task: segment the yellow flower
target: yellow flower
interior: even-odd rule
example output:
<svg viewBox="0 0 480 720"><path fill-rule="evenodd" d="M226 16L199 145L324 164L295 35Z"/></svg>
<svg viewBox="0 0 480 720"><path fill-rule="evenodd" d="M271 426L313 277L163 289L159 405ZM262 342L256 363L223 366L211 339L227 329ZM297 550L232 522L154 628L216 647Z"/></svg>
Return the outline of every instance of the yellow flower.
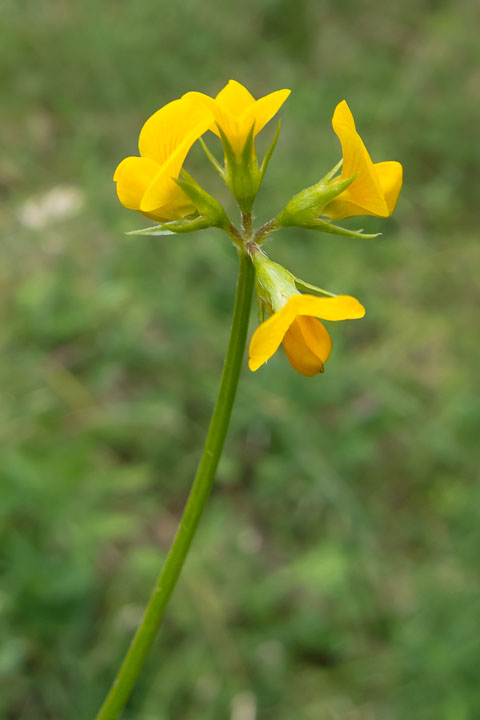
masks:
<svg viewBox="0 0 480 720"><path fill-rule="evenodd" d="M176 220L195 210L194 206L173 179L178 177L186 156L194 142L208 129L212 121L212 113L205 105L189 100L180 99L169 103L152 115L145 123L140 133L139 140L140 157L127 157L118 165L113 178L117 185L117 193L121 203L126 207L140 212L148 217L160 221Z"/></svg>
<svg viewBox="0 0 480 720"><path fill-rule="evenodd" d="M312 376L324 371L324 365L330 354L332 347L332 341L325 327L316 319L335 321L360 318L364 316L365 308L352 296L342 295L331 298L322 298L311 295L294 294L288 300L285 305L257 328L251 340L249 351L249 369L255 371L274 354L282 342L289 361L294 368L303 375Z"/></svg>
<svg viewBox="0 0 480 720"><path fill-rule="evenodd" d="M353 116L345 100L337 105L332 120L332 126L342 145L343 157L342 171L339 179L342 180L357 175L351 185L323 209L322 214L333 220L359 215L373 215L383 217L387 217L393 214L402 185L403 173L402 164L392 161L373 163L363 142L356 130Z"/></svg>
<svg viewBox="0 0 480 720"><path fill-rule="evenodd" d="M213 98L200 92L190 92L182 97L189 99L195 99L208 107L214 115L214 119L209 129L218 136L221 136L216 125L220 127L237 154L241 153L248 135L254 122L254 136L256 136L277 112L290 94L290 90L286 89L277 91L256 100L244 86L233 80L229 80L228 84Z"/></svg>

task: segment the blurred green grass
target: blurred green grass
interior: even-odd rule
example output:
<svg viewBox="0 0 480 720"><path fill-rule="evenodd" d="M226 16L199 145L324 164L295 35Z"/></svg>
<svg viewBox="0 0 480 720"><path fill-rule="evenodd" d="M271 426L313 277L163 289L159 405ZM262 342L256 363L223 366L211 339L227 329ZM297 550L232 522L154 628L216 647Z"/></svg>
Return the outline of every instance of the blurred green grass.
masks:
<svg viewBox="0 0 480 720"><path fill-rule="evenodd" d="M479 6L471 0L403 3L387 8L376 0L339 3L277 0L169 4L150 0L68 3L3 0L0 54L0 225L2 232L0 275L0 439L2 450L0 497L0 716L6 720L92 718L129 641L178 520L199 455L220 372L234 290L237 259L227 240L217 231L173 239L127 237L124 233L145 223L117 203L111 177L118 160L134 152L140 125L155 109L191 89L215 93L233 76L259 95L287 86L294 90L282 112L283 130L256 208L259 222L275 213L294 192L318 179L338 158L339 147L329 124L334 105L345 96L374 160L399 159L405 167L405 187L394 219L365 219L365 229L384 232L379 240L358 241L291 231L278 233L269 246L271 256L305 279L359 297L367 307L366 320L332 327L335 347L325 375L309 381L295 374L281 353L256 375L244 371L232 426L212 499L162 630L125 717L137 720L253 720L251 706L260 720L471 720L480 717L478 617L479 508L478 264L478 185L480 98ZM31 202L67 185L83 206L56 222L40 219ZM196 148L187 165L208 188L219 189ZM270 127L258 140L265 147L274 130Z"/></svg>

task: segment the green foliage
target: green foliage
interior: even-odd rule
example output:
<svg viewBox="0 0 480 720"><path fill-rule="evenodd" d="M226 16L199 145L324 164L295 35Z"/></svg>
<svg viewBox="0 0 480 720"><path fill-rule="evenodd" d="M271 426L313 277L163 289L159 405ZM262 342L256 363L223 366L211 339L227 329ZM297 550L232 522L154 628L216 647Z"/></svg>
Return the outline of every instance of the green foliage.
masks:
<svg viewBox="0 0 480 720"><path fill-rule="evenodd" d="M192 89L215 94L231 76L259 95L288 86L294 91L282 110L283 128L256 205L258 224L272 217L301 188L314 183L339 159L339 146L329 124L335 104L346 96L373 159L402 161L406 184L393 220L365 219L365 232L383 232L382 238L357 240L298 230L279 230L268 244L269 256L309 282L358 297L368 309L364 320L330 326L336 347L323 376L308 380L296 374L280 353L254 375L245 370L217 485L160 635L124 718L128 720L237 720L253 696L259 720L471 720L480 716L478 615L479 509L478 267L480 255L477 227L479 12L475 2L325 3L268 0L239 2L84 2L3 0L0 54L2 153L1 159L0 370L0 568L0 717L10 720L90 720L98 707L131 636L176 526L198 459L221 368L234 292L236 257L230 242L219 230L176 237L126 236L146 222L117 203L111 176L118 161L134 152L141 123L158 107ZM233 210L198 146L186 164L197 180ZM55 207L67 203L63 219L45 211L47 193L58 187ZM267 149L275 131L273 124L258 138L259 156Z"/></svg>

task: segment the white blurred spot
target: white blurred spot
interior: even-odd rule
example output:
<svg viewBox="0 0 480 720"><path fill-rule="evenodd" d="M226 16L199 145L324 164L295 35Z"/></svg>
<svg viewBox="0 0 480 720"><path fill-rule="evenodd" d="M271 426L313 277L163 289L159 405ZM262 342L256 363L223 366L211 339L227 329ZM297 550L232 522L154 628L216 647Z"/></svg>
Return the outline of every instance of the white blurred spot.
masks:
<svg viewBox="0 0 480 720"><path fill-rule="evenodd" d="M247 691L235 695L232 700L230 720L255 720L257 707L256 698L253 693Z"/></svg>
<svg viewBox="0 0 480 720"><path fill-rule="evenodd" d="M269 666L278 666L284 663L285 655L285 650L283 644L276 640L263 641L257 648L256 651L259 658L262 663Z"/></svg>
<svg viewBox="0 0 480 720"><path fill-rule="evenodd" d="M130 630L138 627L143 615L143 607L138 604L131 603L122 607L118 613L116 619L116 624L122 629L126 629Z"/></svg>
<svg viewBox="0 0 480 720"><path fill-rule="evenodd" d="M199 699L204 703L208 703L213 702L219 691L220 687L220 683L218 678L211 674L200 674L197 679L195 689Z"/></svg>
<svg viewBox="0 0 480 720"><path fill-rule="evenodd" d="M254 554L260 551L263 544L263 540L261 535L255 528L248 526L243 529L238 533L237 540L239 548L246 554Z"/></svg>
<svg viewBox="0 0 480 720"><path fill-rule="evenodd" d="M70 218L79 212L84 204L84 194L80 188L64 185L66 186L57 186L42 194L29 198L19 210L18 215L20 222L25 226L31 229L42 229L53 222Z"/></svg>

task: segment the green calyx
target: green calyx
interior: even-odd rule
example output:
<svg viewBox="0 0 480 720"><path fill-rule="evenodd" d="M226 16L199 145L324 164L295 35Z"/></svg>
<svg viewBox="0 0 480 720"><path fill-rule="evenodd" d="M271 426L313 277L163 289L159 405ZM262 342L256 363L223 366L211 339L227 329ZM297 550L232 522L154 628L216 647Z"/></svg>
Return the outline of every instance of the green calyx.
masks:
<svg viewBox="0 0 480 720"><path fill-rule="evenodd" d="M273 140L260 166L259 165L254 142L254 124L252 124L244 145L240 153L236 152L221 127L217 125L224 151L224 168L219 164L202 139L201 144L210 162L229 188L243 213L250 213L256 197L277 142L280 130L280 122Z"/></svg>
<svg viewBox="0 0 480 720"><path fill-rule="evenodd" d="M174 179L177 184L190 199L205 222L205 227L210 227L227 228L231 224L224 209L219 202L199 185L189 173L182 169L181 179Z"/></svg>
<svg viewBox="0 0 480 720"><path fill-rule="evenodd" d="M345 190L354 180L355 176L342 180L337 180L325 183L323 179L314 185L303 190L292 198L281 212L277 215L276 222L279 226L285 227L290 226L310 227L311 223L321 215L323 210L329 202L335 198Z"/></svg>
<svg viewBox="0 0 480 720"><path fill-rule="evenodd" d="M317 230L323 232L357 238L374 238L379 234L365 234L360 230L351 230L332 224L326 217L321 217L323 212L329 203L347 189L355 179L356 175L343 179L332 179L341 166L342 160L316 184L304 189L293 197L274 219L274 228L289 227L299 227Z"/></svg>
<svg viewBox="0 0 480 720"><path fill-rule="evenodd" d="M260 249L253 254L252 258L255 269L256 285L257 294L259 301L263 303L268 315L278 311L287 301L292 295L298 292L295 283L295 277L281 265L270 260Z"/></svg>

